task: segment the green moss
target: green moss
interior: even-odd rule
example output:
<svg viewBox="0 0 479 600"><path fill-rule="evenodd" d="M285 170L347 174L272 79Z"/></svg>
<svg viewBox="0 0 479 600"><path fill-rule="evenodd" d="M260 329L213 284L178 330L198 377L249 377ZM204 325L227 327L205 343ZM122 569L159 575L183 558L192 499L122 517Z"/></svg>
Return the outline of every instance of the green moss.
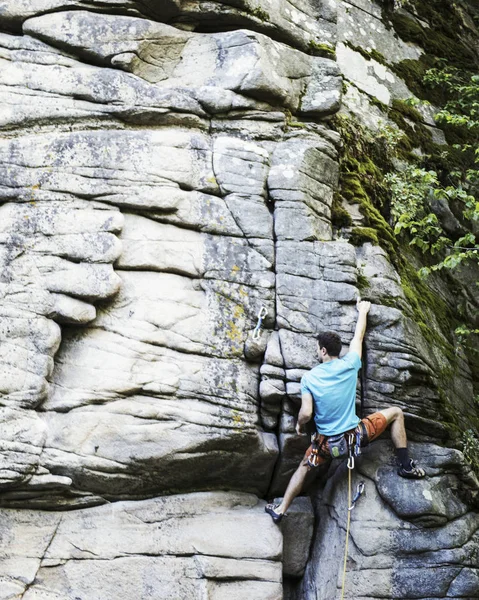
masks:
<svg viewBox="0 0 479 600"><path fill-rule="evenodd" d="M352 229L349 241L352 245L359 246L367 242L370 242L378 246L379 242L378 236L375 229L368 227L356 227Z"/></svg>
<svg viewBox="0 0 479 600"><path fill-rule="evenodd" d="M412 113L406 113L408 119L410 114L412 114L415 122L414 124L410 124L406 119L403 111L400 112L392 108L389 113L389 118L397 124L406 135L407 136L400 141L399 146L404 150L409 151L413 148L420 148L425 152L430 153L434 150L433 145L433 140L431 131L420 121L420 114L411 107L406 107L417 113L417 116Z"/></svg>
<svg viewBox="0 0 479 600"><path fill-rule="evenodd" d="M352 222L351 216L348 212L342 205L336 195L333 199L331 210L331 221L333 226L337 228L346 227L350 226Z"/></svg>
<svg viewBox="0 0 479 600"><path fill-rule="evenodd" d="M359 204L359 209L364 217L364 229L373 229L375 234L374 240L370 235L368 240L384 247L386 251L394 253L397 243L392 229L387 222L389 207L389 193L384 180L384 174L392 169L392 164L389 163L383 148L355 119L337 116L333 122L343 138L343 145L340 157L340 170L338 198L339 202L345 201L350 204ZM361 237L357 231L354 237L360 244Z"/></svg>
<svg viewBox="0 0 479 600"><path fill-rule="evenodd" d="M371 104L379 108L382 112L387 113L388 111L388 106L375 97L371 95L368 95L368 98Z"/></svg>
<svg viewBox="0 0 479 600"><path fill-rule="evenodd" d="M412 318L419 326L426 340L440 349L451 365L455 365L457 361L453 347L453 332L456 325L456 321L450 308L417 274L416 270L407 259L405 254L395 258L394 262L401 279L401 285L412 312ZM435 322L441 333L436 332Z"/></svg>
<svg viewBox="0 0 479 600"><path fill-rule="evenodd" d="M418 110L403 100L397 99L393 99L391 107L394 111L395 110L411 120L415 122L420 122L423 120L421 115Z"/></svg>
<svg viewBox="0 0 479 600"><path fill-rule="evenodd" d="M270 16L268 12L259 7L254 8L248 5L247 9L248 13L260 20L263 21L270 21Z"/></svg>
<svg viewBox="0 0 479 600"><path fill-rule="evenodd" d="M325 58L329 58L336 61L336 54L335 50L331 45L324 43L319 43L311 39L308 45L310 53L315 56L320 56Z"/></svg>
<svg viewBox="0 0 479 600"><path fill-rule="evenodd" d="M453 10L449 11L445 8L446 3L434 1L425 2L421 0L421 2L412 2L419 14L432 25L428 29L424 28L416 21L397 11L393 11L387 15L396 32L402 40L416 43L424 49L426 54L445 59L451 64L460 68L475 68L475 55L461 40L458 29L459 25L457 13ZM438 6L435 10L430 10L429 4Z"/></svg>
<svg viewBox="0 0 479 600"><path fill-rule="evenodd" d="M370 287L369 281L365 275L363 274L362 269L360 269L357 276L357 281L356 285L362 297L369 291Z"/></svg>
<svg viewBox="0 0 479 600"><path fill-rule="evenodd" d="M354 51L360 54L365 58L369 60L369 59L373 59L377 62L384 65L388 65L386 58L380 52L375 49L369 51L360 46L357 46L346 40L343 43Z"/></svg>
<svg viewBox="0 0 479 600"><path fill-rule="evenodd" d="M429 86L424 83L424 77L428 69L440 66L440 61L434 57L429 55L422 55L418 60L406 59L397 63L389 65L392 71L407 83L408 88L419 98L428 101L437 106L445 103L445 97L443 91L439 89Z"/></svg>
<svg viewBox="0 0 479 600"><path fill-rule="evenodd" d="M303 122L299 121L296 120L288 109L284 109L285 119L285 129L294 128L307 129L307 124Z"/></svg>

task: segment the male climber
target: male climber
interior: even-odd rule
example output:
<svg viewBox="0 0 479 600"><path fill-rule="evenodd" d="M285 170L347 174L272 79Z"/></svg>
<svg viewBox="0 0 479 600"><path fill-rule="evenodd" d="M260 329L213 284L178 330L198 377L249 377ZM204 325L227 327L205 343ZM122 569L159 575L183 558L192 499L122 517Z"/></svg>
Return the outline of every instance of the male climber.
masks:
<svg viewBox="0 0 479 600"><path fill-rule="evenodd" d="M272 517L275 523L279 523L293 500L301 491L306 476L312 465L317 466L331 459L328 449L328 439L339 434L354 432L358 427L362 436L360 445L365 445L383 433L387 426L391 424L391 436L399 463L398 474L404 478L419 479L425 476L425 471L417 466L408 456L407 441L403 412L400 408L391 407L372 414L360 421L355 412L357 374L361 366L362 343L366 328L367 316L370 309L370 302L358 300L357 307L359 313L354 335L348 353L339 359L342 344L339 336L333 332L320 333L317 337L317 346L320 364L309 371L301 379L302 402L296 427L299 436L303 431L303 427L312 417L314 408L314 419L319 438L315 450L310 446L288 485L282 502L278 505L269 504L264 508ZM311 461L312 452L316 452L315 460Z"/></svg>

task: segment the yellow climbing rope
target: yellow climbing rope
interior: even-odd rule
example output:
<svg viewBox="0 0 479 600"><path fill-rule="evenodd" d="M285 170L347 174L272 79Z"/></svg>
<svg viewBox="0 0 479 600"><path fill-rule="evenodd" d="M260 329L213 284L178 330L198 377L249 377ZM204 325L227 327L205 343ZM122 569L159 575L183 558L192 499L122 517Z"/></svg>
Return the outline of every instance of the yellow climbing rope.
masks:
<svg viewBox="0 0 479 600"><path fill-rule="evenodd" d="M351 513L350 507L352 506L351 500L352 474L352 469L348 468L348 509L346 533L345 551L344 555L343 572L342 584L341 599L342 600L344 599L344 595L346 574L346 568L348 552L349 533L350 529Z"/></svg>

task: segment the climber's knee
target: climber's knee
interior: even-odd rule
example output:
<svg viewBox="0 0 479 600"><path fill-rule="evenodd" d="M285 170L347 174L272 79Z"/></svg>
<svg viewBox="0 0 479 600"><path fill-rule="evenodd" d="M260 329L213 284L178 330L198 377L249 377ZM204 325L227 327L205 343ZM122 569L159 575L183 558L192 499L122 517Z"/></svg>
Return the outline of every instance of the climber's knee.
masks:
<svg viewBox="0 0 479 600"><path fill-rule="evenodd" d="M397 407L390 407L388 408L380 411L384 416L386 419L388 425L394 421L399 420L404 420L404 414L401 408Z"/></svg>

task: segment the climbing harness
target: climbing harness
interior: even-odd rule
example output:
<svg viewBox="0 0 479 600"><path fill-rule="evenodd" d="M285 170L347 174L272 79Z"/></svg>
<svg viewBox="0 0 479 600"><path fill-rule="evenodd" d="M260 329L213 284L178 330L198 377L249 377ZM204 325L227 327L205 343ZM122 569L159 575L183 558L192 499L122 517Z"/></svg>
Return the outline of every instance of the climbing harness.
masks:
<svg viewBox="0 0 479 600"><path fill-rule="evenodd" d="M257 324L254 330L253 329L252 339L256 341L260 339L262 323L263 319L265 319L268 313L266 308L263 304L260 309L258 315L258 319Z"/></svg>

